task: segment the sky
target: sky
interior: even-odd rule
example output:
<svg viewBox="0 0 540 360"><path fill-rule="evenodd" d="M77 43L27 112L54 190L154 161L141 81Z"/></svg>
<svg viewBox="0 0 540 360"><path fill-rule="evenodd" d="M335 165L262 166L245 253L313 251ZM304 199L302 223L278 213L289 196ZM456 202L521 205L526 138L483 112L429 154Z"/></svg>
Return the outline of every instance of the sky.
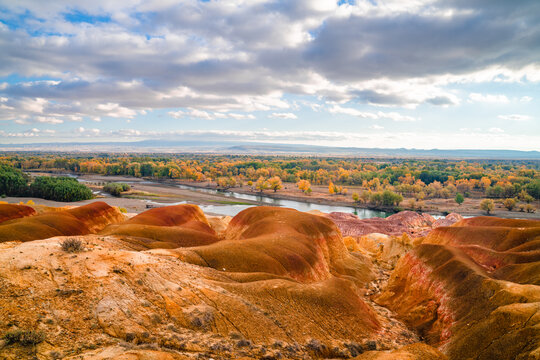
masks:
<svg viewBox="0 0 540 360"><path fill-rule="evenodd" d="M390 148L492 149L540 150L540 1L536 0L277 0L143 0L121 1L99 0L0 0L0 143L131 141L150 139L272 142L342 146Z"/></svg>

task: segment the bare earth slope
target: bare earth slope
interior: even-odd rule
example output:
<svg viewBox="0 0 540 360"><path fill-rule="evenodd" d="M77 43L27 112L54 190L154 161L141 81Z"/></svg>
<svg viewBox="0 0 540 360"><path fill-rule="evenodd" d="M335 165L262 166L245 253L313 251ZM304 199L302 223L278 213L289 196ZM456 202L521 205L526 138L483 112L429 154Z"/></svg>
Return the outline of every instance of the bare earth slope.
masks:
<svg viewBox="0 0 540 360"><path fill-rule="evenodd" d="M437 347L453 359L540 359L540 297L539 274L540 252L540 221L514 220L479 217L461 221L450 227L441 227L434 230L415 248L399 261L388 285L378 297L377 302L397 312L405 322L417 330L427 343Z"/></svg>
<svg viewBox="0 0 540 360"><path fill-rule="evenodd" d="M420 344L409 347L402 346L418 342L418 338L386 310L372 303L365 295L365 284L377 275L368 257L348 252L339 231L331 220L289 209L259 207L246 210L232 219L224 234L214 234L223 241L189 248L144 250L147 243L132 241L132 235L110 235L100 234L77 236L84 244L85 251L74 253L63 252L59 243L67 237L7 244L0 249L0 335L22 329L42 333L45 339L34 347L18 343L0 342L0 359L23 359L37 357L41 359L191 359L198 358L231 359L270 359L349 358L368 355L364 358L427 359L446 359L437 349ZM172 217L163 207L164 217L154 211L120 225L156 226L164 229L185 226L192 230L208 223L200 210L171 209ZM368 350L378 350L377 354L361 353Z"/></svg>

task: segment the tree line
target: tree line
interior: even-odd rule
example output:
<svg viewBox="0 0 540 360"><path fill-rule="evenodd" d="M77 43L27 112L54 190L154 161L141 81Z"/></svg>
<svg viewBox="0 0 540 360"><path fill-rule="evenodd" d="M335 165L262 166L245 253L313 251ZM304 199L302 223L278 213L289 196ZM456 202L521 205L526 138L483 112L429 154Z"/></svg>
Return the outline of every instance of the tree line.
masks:
<svg viewBox="0 0 540 360"><path fill-rule="evenodd" d="M67 177L59 177L39 176L32 179L21 171L5 164L0 164L0 196L35 197L56 201L69 202L84 200L93 198L93 194L90 189L73 178Z"/></svg>

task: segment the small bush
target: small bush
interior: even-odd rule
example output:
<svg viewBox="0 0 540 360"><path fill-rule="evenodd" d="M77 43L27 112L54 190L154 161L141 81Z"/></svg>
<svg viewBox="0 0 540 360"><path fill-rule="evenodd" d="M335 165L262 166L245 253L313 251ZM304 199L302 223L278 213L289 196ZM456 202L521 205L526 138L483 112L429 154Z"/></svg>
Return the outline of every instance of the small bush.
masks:
<svg viewBox="0 0 540 360"><path fill-rule="evenodd" d="M118 207L119 211L122 213L127 213L127 209L123 207Z"/></svg>
<svg viewBox="0 0 540 360"><path fill-rule="evenodd" d="M71 253L75 252L79 252L83 250L84 249L82 240L71 238L70 238L63 240L60 244L63 251Z"/></svg>
<svg viewBox="0 0 540 360"><path fill-rule="evenodd" d="M120 196L122 192L128 191L131 189L130 185L129 185L125 183L107 183L107 184L103 186L103 191L107 192L114 196L118 197Z"/></svg>
<svg viewBox="0 0 540 360"><path fill-rule="evenodd" d="M23 346L31 346L35 345L44 341L45 335L41 332L36 331L32 330L24 330L19 329L10 331L4 334L4 340L9 344L15 344L17 343Z"/></svg>

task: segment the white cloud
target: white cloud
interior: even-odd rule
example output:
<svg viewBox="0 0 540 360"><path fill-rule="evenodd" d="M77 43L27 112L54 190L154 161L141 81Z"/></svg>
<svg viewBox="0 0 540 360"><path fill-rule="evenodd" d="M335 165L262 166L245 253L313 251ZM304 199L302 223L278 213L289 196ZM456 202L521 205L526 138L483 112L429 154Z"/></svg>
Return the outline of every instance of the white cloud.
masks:
<svg viewBox="0 0 540 360"><path fill-rule="evenodd" d="M385 128L384 127L379 125L373 124L375 125L371 125L370 128L371 129L377 130L381 130Z"/></svg>
<svg viewBox="0 0 540 360"><path fill-rule="evenodd" d="M516 105L518 98L503 91L505 84L516 83L530 87L540 82L538 47L531 45L540 34L537 1L526 1L517 6L511 2L496 2L487 6L482 2L419 0L356 1L351 4L327 0L272 1L268 0L202 1L144 1L126 2L96 1L48 2L22 0L3 3L3 16L20 22L16 29L0 24L0 120L7 120L14 130L21 124L58 124L85 120L101 121L102 133L107 131L107 118L152 120L154 109L176 109L168 114L174 118L190 117L199 119L258 120L253 112L298 115L301 109L291 107L288 98L315 111L326 109L333 113L374 120L415 121L419 115L408 115L414 109L444 112L446 107L459 106L466 88L463 84L480 83L484 93L464 94L465 102ZM79 24L67 21L64 15L73 11L110 17L111 21ZM532 120L528 115L501 115L498 119L514 121ZM10 74L45 80L2 80ZM449 121L449 115L440 114L432 123ZM498 83L497 94L490 94L489 83ZM529 95L518 99L524 104L533 100ZM393 111L373 111L373 106L389 108ZM507 108L507 113L520 112L519 108ZM347 104L361 104L363 112ZM477 126L489 128L485 121Z"/></svg>
<svg viewBox="0 0 540 360"><path fill-rule="evenodd" d="M62 119L58 119L53 117L43 116L36 116L34 119L34 121L39 123L58 124L62 124L64 121Z"/></svg>
<svg viewBox="0 0 540 360"><path fill-rule="evenodd" d="M117 103L108 103L102 104L97 105L97 110L101 112L103 116L107 116L115 118L132 118L136 116L137 112L131 109L121 106Z"/></svg>
<svg viewBox="0 0 540 360"><path fill-rule="evenodd" d="M167 112L170 116L177 119L184 118L195 118L207 120L224 119L228 118L238 120L251 119L253 120L257 118L252 114L227 113L217 112L209 112L196 109L188 109L188 111L182 111L182 110Z"/></svg>
<svg viewBox="0 0 540 360"><path fill-rule="evenodd" d="M353 108L343 107L335 105L327 110L331 113L335 113L344 114L361 118L372 119L389 119L393 121L400 122L405 121L410 122L417 121L414 117L403 115L396 112L384 112L380 111L374 112L364 112Z"/></svg>
<svg viewBox="0 0 540 360"><path fill-rule="evenodd" d="M522 121L527 121L532 119L532 117L527 115L515 114L511 114L509 115L499 115L498 118L504 120L521 122Z"/></svg>
<svg viewBox="0 0 540 360"><path fill-rule="evenodd" d="M273 113L269 116L275 118L287 119L291 119L293 120L298 118L297 115L296 115L292 113Z"/></svg>
<svg viewBox="0 0 540 360"><path fill-rule="evenodd" d="M489 128L488 132L493 133L504 133L504 130L500 129L502 128L495 127L491 127L493 128Z"/></svg>
<svg viewBox="0 0 540 360"><path fill-rule="evenodd" d="M224 114L230 118L237 120L243 120L247 119L254 120L257 118L252 114L245 114L233 113Z"/></svg>
<svg viewBox="0 0 540 360"><path fill-rule="evenodd" d="M474 102L495 103L504 104L509 103L509 100L507 96L498 94L499 95L492 94L488 94L472 93L470 94L469 95L469 102Z"/></svg>

